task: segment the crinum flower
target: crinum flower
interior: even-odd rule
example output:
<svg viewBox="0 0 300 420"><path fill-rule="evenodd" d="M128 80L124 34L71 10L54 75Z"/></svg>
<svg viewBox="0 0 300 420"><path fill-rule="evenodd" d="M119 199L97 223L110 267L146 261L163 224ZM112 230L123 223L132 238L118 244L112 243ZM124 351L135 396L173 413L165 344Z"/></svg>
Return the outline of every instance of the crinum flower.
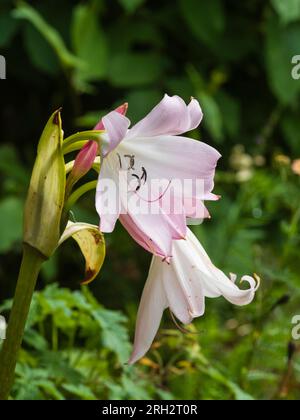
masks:
<svg viewBox="0 0 300 420"><path fill-rule="evenodd" d="M222 296L233 304L241 306L251 303L259 284L253 277L244 276L241 282L248 282L250 286L247 290L241 290L235 283L237 276L232 274L229 279L221 270L214 266L204 249L192 232L188 228L187 239L173 242L173 257L169 265L154 255L148 278L142 296L137 317L134 347L129 363L133 364L146 354L151 345L159 327L164 310L168 308L183 324L190 324L194 318L203 316L205 309L205 298L216 298Z"/></svg>
<svg viewBox="0 0 300 420"><path fill-rule="evenodd" d="M215 168L220 155L216 150L205 143L181 136L182 134L198 127L203 116L199 103L193 98L188 106L179 96L170 97L166 95L162 101L142 120L129 130L130 122L122 113L114 111L104 117L100 123L106 132L103 136L101 168L96 195L96 205L100 218L100 230L106 234L113 231L118 218L132 237L143 247L155 255L167 260L172 256L172 241L185 238L187 231L187 218L204 218L210 216L203 203L206 200L216 200L220 197L213 194ZM137 211L137 206L130 203L131 199L139 201L140 206L156 203L160 211ZM191 181L190 187L183 189L177 187L176 181L183 185L186 180ZM201 191L194 185L200 179L202 187ZM157 181L160 188L153 188L153 181ZM169 200L164 200L170 191ZM114 204L108 207L108 202Z"/></svg>

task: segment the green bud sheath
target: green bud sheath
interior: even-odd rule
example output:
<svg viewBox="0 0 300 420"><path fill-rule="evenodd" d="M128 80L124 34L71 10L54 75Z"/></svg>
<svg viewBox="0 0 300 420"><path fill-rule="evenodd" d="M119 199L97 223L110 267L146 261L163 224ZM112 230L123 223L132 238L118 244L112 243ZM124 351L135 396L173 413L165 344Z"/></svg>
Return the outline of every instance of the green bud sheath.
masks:
<svg viewBox="0 0 300 420"><path fill-rule="evenodd" d="M63 137L62 125L60 111L59 109L50 118L42 134L38 147L37 156L33 171L25 207L24 224L24 242L39 252L46 258L50 257L57 247L61 234L61 220L65 196L66 178L64 157L62 149Z"/></svg>

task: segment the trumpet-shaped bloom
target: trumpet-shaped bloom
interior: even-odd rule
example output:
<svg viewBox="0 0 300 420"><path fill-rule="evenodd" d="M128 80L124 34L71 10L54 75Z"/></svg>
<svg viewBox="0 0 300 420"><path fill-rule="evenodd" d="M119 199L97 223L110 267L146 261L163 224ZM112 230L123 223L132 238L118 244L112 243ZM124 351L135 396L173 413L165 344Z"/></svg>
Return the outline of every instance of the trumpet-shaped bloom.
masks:
<svg viewBox="0 0 300 420"><path fill-rule="evenodd" d="M188 106L179 96L170 97L166 95L162 101L142 120L130 129L130 120L123 115L114 111L103 118L101 123L106 131L103 154L103 159L96 196L96 205L100 218L100 231L108 233L112 232L118 219L138 243L153 254L168 259L172 256L172 241L185 238L187 230L187 218L199 218L199 209L202 218L210 216L202 203L206 200L215 200L219 198L213 194L215 168L220 155L216 150L204 143L180 136L198 127L203 116L199 103L193 98ZM191 181L188 187L181 188L186 181ZM194 187L200 179L202 188ZM115 188L107 184L108 179ZM156 204L158 211L152 209ZM152 187L155 182L158 187ZM107 203L117 203L112 206ZM167 193L170 197L166 201Z"/></svg>
<svg viewBox="0 0 300 420"><path fill-rule="evenodd" d="M248 282L250 287L246 290L241 290L235 283L237 278L234 274L229 278L220 270L214 266L204 249L192 232L188 229L187 240L173 241L173 257L169 265L154 256L151 265L148 279L143 292L137 317L134 347L129 363L133 364L146 354L151 345L159 327L164 310L168 308L184 324L190 324L194 318L201 317L205 311L205 297L214 298L222 296L233 304L241 306L251 303L259 285L251 276L244 276L241 282Z"/></svg>

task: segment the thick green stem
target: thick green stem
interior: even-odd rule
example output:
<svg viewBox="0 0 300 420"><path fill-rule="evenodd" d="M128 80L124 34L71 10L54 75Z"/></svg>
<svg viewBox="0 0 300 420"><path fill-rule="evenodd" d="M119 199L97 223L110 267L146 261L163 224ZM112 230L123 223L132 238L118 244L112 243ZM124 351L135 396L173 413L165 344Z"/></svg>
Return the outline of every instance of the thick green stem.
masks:
<svg viewBox="0 0 300 420"><path fill-rule="evenodd" d="M70 211L73 206L82 196L88 192L93 190L97 188L97 181L92 181L90 182L85 184L80 187L71 194L67 201L66 206L65 204L66 211Z"/></svg>
<svg viewBox="0 0 300 420"><path fill-rule="evenodd" d="M102 135L104 131L98 130L92 130L90 131L80 132L73 135L65 139L63 145L63 150L66 154L66 150L71 146L79 142L93 140L97 142L100 142Z"/></svg>
<svg viewBox="0 0 300 420"><path fill-rule="evenodd" d="M11 312L6 337L0 355L0 400L4 400L8 399L14 380L15 370L18 354L21 347L25 326L28 315L31 302L36 283L44 258L40 253L28 245L24 245L23 257Z"/></svg>
<svg viewBox="0 0 300 420"><path fill-rule="evenodd" d="M88 142L88 141L84 140L86 141L79 141L71 144L64 147L63 150L64 155L81 150Z"/></svg>

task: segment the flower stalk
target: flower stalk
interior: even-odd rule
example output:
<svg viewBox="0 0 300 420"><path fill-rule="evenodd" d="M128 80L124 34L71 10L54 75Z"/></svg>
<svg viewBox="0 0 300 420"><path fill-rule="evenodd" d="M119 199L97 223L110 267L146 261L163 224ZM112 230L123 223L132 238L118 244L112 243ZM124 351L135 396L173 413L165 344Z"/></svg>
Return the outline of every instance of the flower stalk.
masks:
<svg viewBox="0 0 300 420"><path fill-rule="evenodd" d="M23 256L20 271L11 312L6 337L0 355L0 400L8 400L14 380L14 375L18 354L21 347L22 340L32 298L38 276L42 265L45 259L40 252L28 245L24 243Z"/></svg>
<svg viewBox="0 0 300 420"><path fill-rule="evenodd" d="M65 139L63 143L63 150L65 154L66 152L71 145L82 142L90 141L92 140L98 143L100 143L102 137L103 131L104 130L89 130L91 131L86 131L77 133Z"/></svg>
<svg viewBox="0 0 300 420"><path fill-rule="evenodd" d="M65 211L68 212L70 211L73 206L82 196L88 192L96 189L97 187L97 181L92 181L83 185L73 192L69 197L66 203L65 207Z"/></svg>

